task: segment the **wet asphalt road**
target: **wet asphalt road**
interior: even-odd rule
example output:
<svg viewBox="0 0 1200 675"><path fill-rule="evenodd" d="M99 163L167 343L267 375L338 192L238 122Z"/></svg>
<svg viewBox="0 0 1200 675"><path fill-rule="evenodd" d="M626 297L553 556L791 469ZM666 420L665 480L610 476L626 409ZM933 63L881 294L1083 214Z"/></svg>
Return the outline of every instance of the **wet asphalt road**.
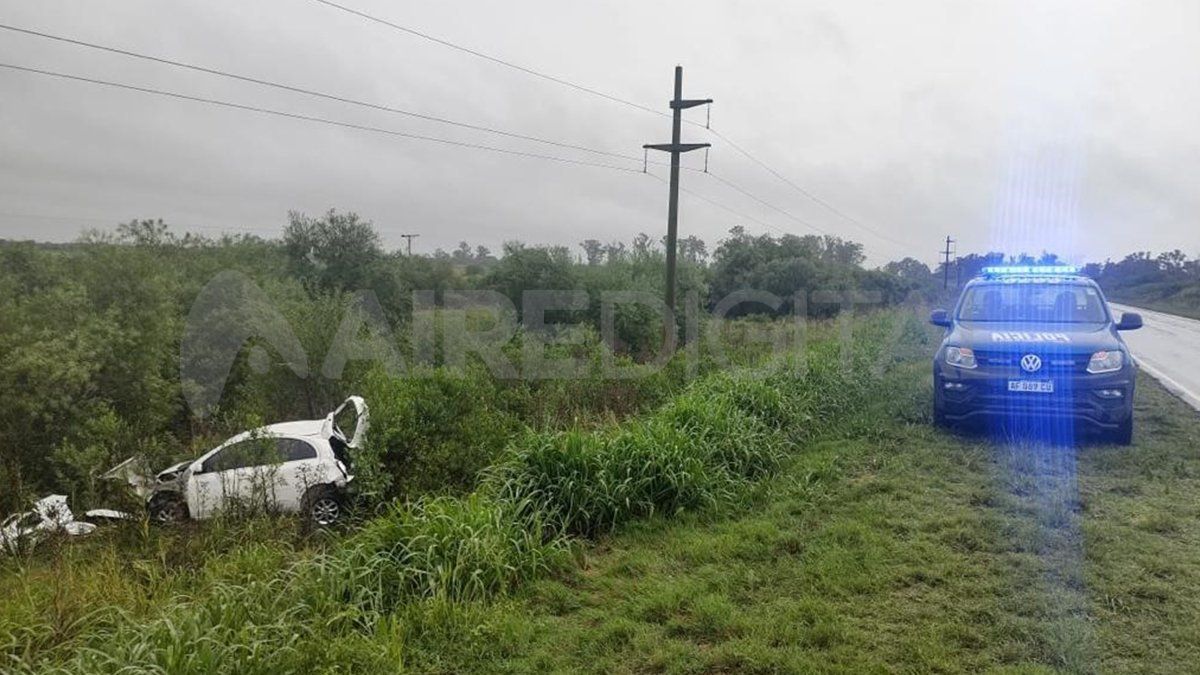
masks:
<svg viewBox="0 0 1200 675"><path fill-rule="evenodd" d="M1115 313L1134 311L1142 315L1145 323L1142 329L1122 333L1133 355L1144 371L1154 377L1195 408L1200 410L1200 321L1159 312L1110 303Z"/></svg>

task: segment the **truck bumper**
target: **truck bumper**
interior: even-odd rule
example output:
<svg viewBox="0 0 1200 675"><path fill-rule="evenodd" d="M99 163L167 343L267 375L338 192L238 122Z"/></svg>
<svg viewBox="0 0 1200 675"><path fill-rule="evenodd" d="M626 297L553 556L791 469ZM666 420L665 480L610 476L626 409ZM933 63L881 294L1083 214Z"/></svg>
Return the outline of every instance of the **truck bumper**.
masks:
<svg viewBox="0 0 1200 675"><path fill-rule="evenodd" d="M1136 370L1129 366L1112 374L1071 374L1046 377L1054 383L1054 393L1014 392L1008 390L1010 380L1025 379L1013 373L990 373L977 370L961 370L935 363L934 370L935 405L944 419L951 422L1047 420L1070 420L1080 425L1100 430L1114 430L1131 420Z"/></svg>

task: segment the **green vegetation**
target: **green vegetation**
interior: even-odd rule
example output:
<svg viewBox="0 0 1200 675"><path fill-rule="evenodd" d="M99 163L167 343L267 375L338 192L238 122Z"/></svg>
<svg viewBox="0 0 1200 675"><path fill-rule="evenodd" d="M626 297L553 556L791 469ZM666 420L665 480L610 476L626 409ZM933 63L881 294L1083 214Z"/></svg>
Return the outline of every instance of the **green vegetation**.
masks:
<svg viewBox="0 0 1200 675"><path fill-rule="evenodd" d="M569 574L539 580L511 599L459 613L470 630L422 633L409 643L409 669L418 672L1063 672L1191 672L1200 657L1200 559L1195 546L1200 537L1200 460L1192 451L1200 437L1197 415L1149 380L1143 382L1137 412L1143 429L1134 449L1095 445L1066 449L938 432L928 426L925 364L904 366L886 381L892 398L878 398L844 429L792 455L784 470L733 512L701 512L678 519L652 519L634 525L588 549L582 566Z"/></svg>
<svg viewBox="0 0 1200 675"><path fill-rule="evenodd" d="M114 496L94 475L136 453L158 468L192 457L233 434L268 421L320 418L351 393L365 395L376 413L373 446L358 465L366 492L377 500L471 489L479 470L490 464L513 436L528 427L558 429L612 421L661 404L693 378L724 366L707 353L687 364L679 357L647 378L600 379L605 357L623 366L653 361L661 349L662 323L655 309L635 304L615 305L611 345L600 342L602 292L635 290L659 296L663 283L663 254L644 234L630 244L587 245L588 262L576 262L566 249L509 243L500 259L465 244L453 253L424 257L385 252L372 225L353 214L330 212L317 219L293 212L280 238L177 236L162 221L134 221L110 233L92 233L70 246L0 241L0 417L0 515L22 510L31 500L53 491L67 495L76 509L113 505ZM432 337L455 339L462 333L449 324L453 311L432 309L451 291L488 291L508 298L519 313L524 291L582 289L589 295L585 310L547 313L548 335L576 340L550 350L552 356L590 359L593 367L586 377L574 380L497 378L474 354L452 363ZM178 369L190 308L206 286L221 272L237 273L261 290L262 301L206 318L212 331L235 335L258 316L277 312L294 333L308 360L290 370L268 342L252 338L234 363L215 410L200 418L187 405ZM728 278L727 270L749 250L756 250L748 270L819 266L823 276L808 281L841 280L839 288L865 273L855 245L832 238L750 238L736 231L708 265L703 241L690 239L680 269L680 297L695 297L704 309L721 299L709 280ZM351 360L332 378L322 370L340 326L357 316L360 292L369 292L382 315L351 336L374 348L382 342L410 368L398 373L382 357ZM526 334L517 330L505 351L518 363ZM267 356L265 365L250 358L257 345ZM417 302L413 291L429 291L433 297ZM201 350L200 361L220 356ZM397 377L418 368L420 377Z"/></svg>
<svg viewBox="0 0 1200 675"><path fill-rule="evenodd" d="M0 671L13 672L710 672L998 671L1003 672L1177 672L1192 669L1200 656L1200 460L1188 451L1200 441L1200 420L1151 381L1143 381L1137 404L1140 434L1135 447L1045 447L1018 440L946 434L928 424L928 360L934 333L913 313L880 309L809 323L801 346L774 353L755 334L798 339L794 325L769 316L788 312L793 288L870 290L889 303L916 291L936 296L928 268L913 260L865 271L856 245L834 239L750 237L737 229L708 256L703 241L687 241L681 286L710 309L730 290L756 285L784 302L723 326L701 319L696 353L682 351L636 378L605 378L605 363L633 367L653 361L662 326L645 306L618 310L614 345L601 344L600 291L660 289L662 260L646 236L626 245L585 242L582 263L562 249L508 245L500 258L465 244L451 254L409 258L382 251L372 228L354 216L330 213L316 220L295 213L281 240L176 238L162 224L142 221L67 247L0 244L0 453L0 513L45 490L65 490L78 510L110 498L94 472L136 452L156 461L191 456L236 431L268 421L321 415L350 392L369 399L373 422L367 445L355 459L361 493L355 522L340 531L306 532L292 519L238 513L170 528L128 521L76 540L54 539L0 562ZM340 378L302 377L285 368L257 369L244 349L214 415L197 419L185 406L177 368L185 311L207 281L224 269L246 274L293 328L317 372L337 327L356 309L352 290L374 290L390 336L412 368L399 378L384 359L349 361ZM435 348L427 364L411 359L435 335L463 326L487 331L488 317L415 303L412 290L486 290L509 297L544 288L587 288L587 306L556 316L548 355L583 363L579 379L498 378L475 355L460 361ZM531 334L516 329L502 352L520 366ZM811 316L832 315L836 305L808 304Z"/></svg>
<svg viewBox="0 0 1200 675"><path fill-rule="evenodd" d="M174 561L167 535L129 527L112 535L68 544L56 555L25 560L8 572L0 621L3 649L14 669L60 667L69 672L114 672L131 663L176 672L270 672L333 667L367 671L396 666L409 641L460 627L461 614L474 612L539 578L570 573L581 536L591 537L648 517L700 511L718 512L748 494L754 481L769 476L800 447L795 440L823 434L822 414L837 418L852 411L871 392L871 369L853 366L878 360L899 318L885 316L859 320L860 338L844 363L833 327L813 334L809 351L820 356L800 375L798 353L768 370L710 375L658 410L624 423L556 433L530 431L516 439L474 494L400 503L343 537L326 543L253 535L222 553L201 549L193 559ZM841 392L830 399L816 394L820 386ZM237 529L224 534L236 541Z"/></svg>

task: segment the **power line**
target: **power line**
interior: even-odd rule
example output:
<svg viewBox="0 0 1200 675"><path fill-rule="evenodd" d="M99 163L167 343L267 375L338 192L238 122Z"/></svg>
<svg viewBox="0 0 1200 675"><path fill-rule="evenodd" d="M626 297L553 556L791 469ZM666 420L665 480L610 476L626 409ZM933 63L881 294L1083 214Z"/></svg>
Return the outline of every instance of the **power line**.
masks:
<svg viewBox="0 0 1200 675"><path fill-rule="evenodd" d="M623 98L555 76L505 60L423 32L328 0L313 0L319 3L414 36L518 71L614 102L657 115L670 117L668 114Z"/></svg>
<svg viewBox="0 0 1200 675"><path fill-rule="evenodd" d="M570 164L595 167L631 173L642 173L642 171L626 167L516 150L422 135L289 112L144 87L0 62L0 67L33 74L105 86L234 109L323 124L344 128L485 151Z"/></svg>
<svg viewBox="0 0 1200 675"><path fill-rule="evenodd" d="M598 149L479 125L350 98L254 77L104 45L0 23L0 29L143 60L287 91L342 103L482 132L606 156L634 161L642 161L638 157Z"/></svg>
<svg viewBox="0 0 1200 675"><path fill-rule="evenodd" d="M714 180L727 186L736 191L806 227L822 234L833 236L830 232L819 227L763 199L743 188L709 171L710 172L704 172Z"/></svg>
<svg viewBox="0 0 1200 675"><path fill-rule="evenodd" d="M769 165L717 130L705 126L712 134L726 143L737 152L767 171L802 195L858 227L868 233L887 241L906 248L908 245L883 233L842 211L832 204L802 187Z"/></svg>
<svg viewBox="0 0 1200 675"><path fill-rule="evenodd" d="M781 234L788 234L787 232L771 224L749 215L710 198L702 194L680 186L680 191L693 197L705 202L737 217L742 218L755 223L765 228L772 230ZM665 184L669 180L653 173L648 172L645 174Z"/></svg>

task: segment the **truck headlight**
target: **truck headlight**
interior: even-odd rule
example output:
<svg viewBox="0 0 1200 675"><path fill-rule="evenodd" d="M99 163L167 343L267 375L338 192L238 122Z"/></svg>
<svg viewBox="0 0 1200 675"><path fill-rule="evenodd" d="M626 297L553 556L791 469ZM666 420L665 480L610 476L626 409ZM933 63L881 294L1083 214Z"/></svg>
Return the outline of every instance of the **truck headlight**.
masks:
<svg viewBox="0 0 1200 675"><path fill-rule="evenodd" d="M947 347L945 355L945 361L948 365L965 369L973 369L977 367L977 363L976 358L972 349L959 347Z"/></svg>
<svg viewBox="0 0 1200 675"><path fill-rule="evenodd" d="M1124 364L1124 358L1123 353L1119 350L1114 350L1110 351L1098 351L1091 357L1086 372L1094 374L1113 372L1120 370Z"/></svg>

